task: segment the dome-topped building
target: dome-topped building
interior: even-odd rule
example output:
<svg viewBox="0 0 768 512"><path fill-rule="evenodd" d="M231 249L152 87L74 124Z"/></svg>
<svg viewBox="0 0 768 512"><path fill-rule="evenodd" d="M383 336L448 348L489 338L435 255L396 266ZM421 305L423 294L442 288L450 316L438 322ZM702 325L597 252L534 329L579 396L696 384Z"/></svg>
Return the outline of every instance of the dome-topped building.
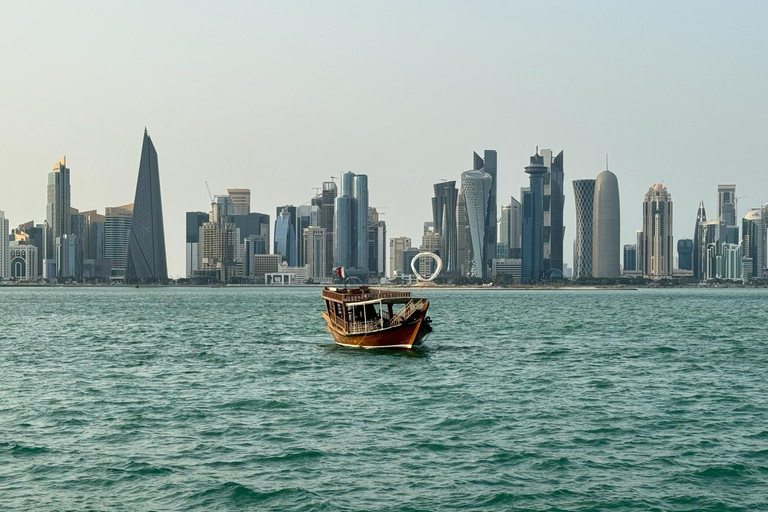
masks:
<svg viewBox="0 0 768 512"><path fill-rule="evenodd" d="M620 203L618 183L617 177L610 170L605 170L596 177L594 188L593 217L593 237L592 276L600 278L620 278L620 256L621 252L620 239Z"/></svg>

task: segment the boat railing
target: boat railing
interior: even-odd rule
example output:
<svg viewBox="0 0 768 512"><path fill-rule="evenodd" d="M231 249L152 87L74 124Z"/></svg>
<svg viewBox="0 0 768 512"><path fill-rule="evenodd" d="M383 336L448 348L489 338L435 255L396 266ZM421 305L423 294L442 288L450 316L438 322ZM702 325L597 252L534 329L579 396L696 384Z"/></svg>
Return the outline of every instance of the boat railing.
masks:
<svg viewBox="0 0 768 512"><path fill-rule="evenodd" d="M423 308L424 304L424 299L413 299L408 302L404 307L393 316L390 322L390 326L394 326L402 324L406 320L415 312Z"/></svg>
<svg viewBox="0 0 768 512"><path fill-rule="evenodd" d="M371 321L359 322L350 322L348 326L348 334L361 334L376 331L381 329L382 325L381 320L369 320Z"/></svg>
<svg viewBox="0 0 768 512"><path fill-rule="evenodd" d="M324 290L324 295L326 298L342 302L360 302L379 299L406 298L410 297L410 292L401 292L381 290L371 291L373 292L356 293L352 294L348 293L339 293L328 290Z"/></svg>

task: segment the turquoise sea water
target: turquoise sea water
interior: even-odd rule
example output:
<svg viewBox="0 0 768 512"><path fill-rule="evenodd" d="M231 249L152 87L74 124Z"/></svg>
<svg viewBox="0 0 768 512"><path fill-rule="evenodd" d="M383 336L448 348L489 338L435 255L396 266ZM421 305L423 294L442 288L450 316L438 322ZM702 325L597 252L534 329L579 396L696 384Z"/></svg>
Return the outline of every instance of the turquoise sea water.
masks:
<svg viewBox="0 0 768 512"><path fill-rule="evenodd" d="M427 290L435 330L420 350L403 354L337 348L324 330L318 289L284 288L144 288L38 288L0 289L0 510L366 510L389 511L497 510L603 510L630 511L768 510L768 292L763 290L526 291Z"/></svg>

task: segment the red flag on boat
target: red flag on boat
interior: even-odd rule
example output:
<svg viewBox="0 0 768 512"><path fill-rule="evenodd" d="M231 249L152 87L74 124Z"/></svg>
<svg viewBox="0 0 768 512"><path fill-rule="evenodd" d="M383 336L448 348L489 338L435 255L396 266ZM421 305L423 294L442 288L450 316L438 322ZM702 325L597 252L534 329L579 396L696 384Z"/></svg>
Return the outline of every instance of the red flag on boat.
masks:
<svg viewBox="0 0 768 512"><path fill-rule="evenodd" d="M342 278L342 279L346 278L346 275L344 267L337 267L337 273L338 277Z"/></svg>

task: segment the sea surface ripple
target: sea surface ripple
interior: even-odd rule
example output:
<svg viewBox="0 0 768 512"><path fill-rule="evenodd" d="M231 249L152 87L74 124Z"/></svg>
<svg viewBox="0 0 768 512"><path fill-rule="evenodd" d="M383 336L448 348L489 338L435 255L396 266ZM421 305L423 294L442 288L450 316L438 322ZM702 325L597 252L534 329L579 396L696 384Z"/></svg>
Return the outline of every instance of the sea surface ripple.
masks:
<svg viewBox="0 0 768 512"><path fill-rule="evenodd" d="M0 510L86 510L135 511L171 510L390 511L497 510L727 511L768 510L768 340L765 290L516 291L427 289L435 331L419 351L394 353L345 349L333 345L320 316L322 305L317 288L8 288L0 289Z"/></svg>

